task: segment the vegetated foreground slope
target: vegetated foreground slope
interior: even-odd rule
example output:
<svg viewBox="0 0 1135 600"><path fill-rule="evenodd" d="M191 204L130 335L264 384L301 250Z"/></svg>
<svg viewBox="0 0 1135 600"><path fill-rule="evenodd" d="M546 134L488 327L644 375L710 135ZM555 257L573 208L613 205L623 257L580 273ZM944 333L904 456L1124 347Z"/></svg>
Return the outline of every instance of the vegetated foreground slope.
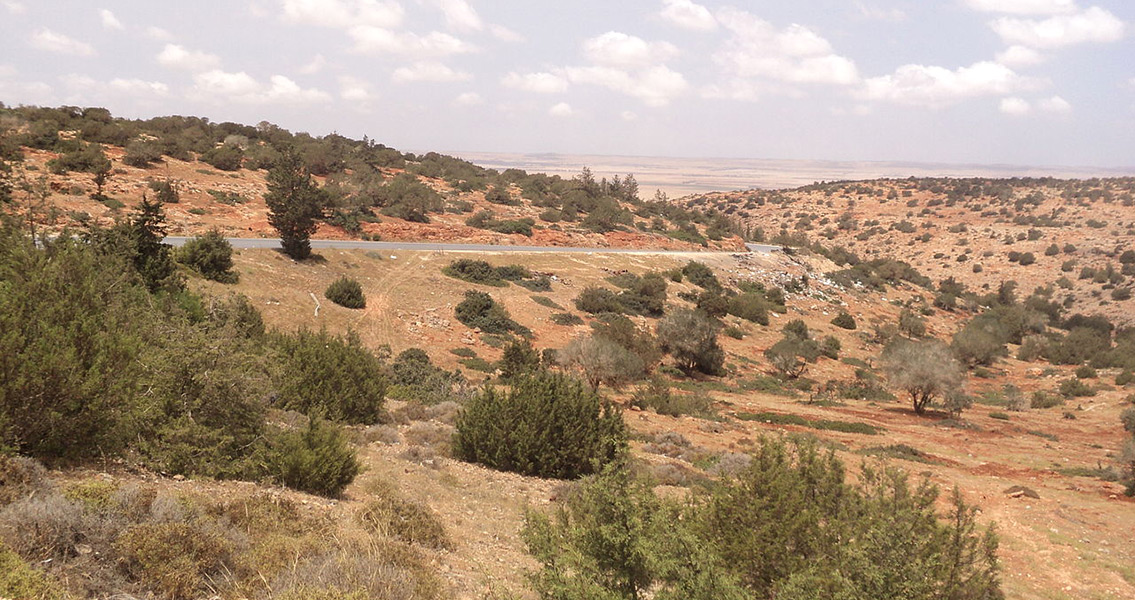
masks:
<svg viewBox="0 0 1135 600"><path fill-rule="evenodd" d="M469 254L327 250L298 263L273 250L232 251L216 236L176 255L156 242L164 218L157 204L111 208L116 173L74 135L108 142L131 124L91 114L47 113L68 123L17 122L24 148L49 145L70 166L111 174L93 200L124 220L110 230L94 226L79 238L30 243L27 221L5 224L0 243L0 318L4 318L0 427L4 444L57 467L47 474L25 457L0 459L0 560L13 596L60 597L59 587L93 598L122 592L165 597L328 598L486 597L527 587L526 571L553 556L584 560L525 512L570 508L594 532L624 525L617 511L644 505L671 512L673 528L649 514L632 538L650 558L640 575L661 587L698 582L675 556L704 562L714 582L797 597L836 584L872 586L871 569L904 568L862 558L897 555L876 527L849 537L848 555L820 543L785 555L778 548L697 537L730 520L712 507L733 506L741 513L776 495L728 493L732 476L770 475L788 497L798 493L787 468L759 470L777 457L765 438L833 453L847 466L849 485L869 490L876 459L961 495L1000 536L1001 587L1011 599L1135 596L1135 511L1125 489L1135 466L1135 337L1122 318L1102 319L1100 307L1032 280L984 282L946 267L938 271L898 261L914 222L864 236L856 258L829 245L774 255ZM471 453L452 441L476 406L482 427L547 426L529 410L497 413L506 394L555 389L570 391L578 415L610 401L622 408L631 450L621 473L654 489L646 496L619 496L607 479L565 483L495 471L457 459ZM602 200L627 183L549 180L513 173L529 185L470 193L499 212L473 221L481 227L520 228L502 216L519 194L597 229L642 226L692 243L729 223L643 202L644 218ZM358 186L379 197L331 208L327 218L351 227L439 220L430 176L395 177L396 169L470 169L466 164L427 155L394 167L372 167L377 181L327 175L323 187ZM261 139L284 135L269 127L230 130L204 123L187 139L185 121L170 124L171 152L199 137L201 155L222 166L270 158ZM36 184L48 155L18 147L30 191L17 190L10 205L20 217L52 216L53 181L95 186L92 173ZM768 532L798 542L817 506L795 511L780 497L756 523L787 523ZM723 203L720 214L748 209L753 228L792 221L780 240L823 220L781 205L759 220L751 208ZM92 433L83 449L30 435L46 421L25 418L41 401L53 423ZM540 472L541 437L480 461L524 463L517 470ZM602 575L571 569L544 574L543 585L608 586ZM1112 248L1099 285L1125 289L1125 250ZM209 170L210 185L236 184L259 173ZM209 197L238 213L252 205L218 189ZM585 383L529 384L545 372L580 377ZM364 143L372 161L408 161L406 156ZM895 254L870 255L870 241L893 235ZM297 139L314 143L308 161L346 141ZM129 154L163 137L117 139ZM1013 268L1029 274L1042 260L1017 254ZM823 503L844 518L856 511L825 496ZM931 503L928 510L948 514L948 492ZM912 410L911 393L929 400L924 415ZM913 385L900 376L905 367L927 374ZM863 500L875 524L889 513ZM916 567L940 576L938 558ZM1035 219L1022 227L1056 235ZM165 203L166 215L190 204ZM692 500L686 510L662 501ZM170 194L155 177L154 195ZM892 515L911 517L909 502ZM218 131L248 139L217 140Z"/></svg>
<svg viewBox="0 0 1135 600"><path fill-rule="evenodd" d="M294 148L323 189L325 205L317 237L533 245L678 249L744 249L732 222L719 215L687 212L667 202L642 200L633 175L595 180L587 169L572 179L514 170L493 171L447 155L402 153L367 139L360 141L333 134L319 138L292 133L267 123L254 127L191 117L163 117L142 121L118 120L102 109L0 108L0 133L8 152L24 160L13 161L19 179L37 190L17 195L22 212L30 209L51 229L90 223L108 225L144 195L157 196L165 202L171 235L193 235L217 226L228 236L278 237L267 220L265 171L276 164L284 147Z"/></svg>
<svg viewBox="0 0 1135 600"><path fill-rule="evenodd" d="M1072 312L1102 314L1122 324L1135 325L1135 306L1132 302L1132 279L1135 275L1135 178L1060 180L1048 178L1006 179L967 179L914 178L822 183L780 191L713 193L682 198L685 206L722 211L754 228L754 237L794 246L820 248L842 265L851 258L838 249L846 249L862 262L885 257L906 261L935 282L951 277L974 289L994 290L1004 281L1015 281L1022 294L1047 285L1054 290L1054 298Z"/></svg>
<svg viewBox="0 0 1135 600"><path fill-rule="evenodd" d="M958 485L966 499L981 507L981 521L995 524L1000 535L1006 593L1013 598L1123 596L1135 590L1135 581L1126 565L1135 552L1129 538L1135 531L1135 518L1119 484L1097 478L1114 464L1124 440L1118 414L1130 405L1131 390L1109 384L1119 370L1101 370L1097 379L1085 380L1095 396L1062 397L1061 384L1074 378L1074 367L1006 358L968 380L966 390L976 403L957 419L914 416L904 393L882 381L879 356L889 332L910 307L920 307L925 290L903 281L880 292L836 283L825 274L840 268L823 257L771 256L703 258L726 286L751 281L788 290L784 316L771 311L768 327L726 314L724 324L738 329L742 339L721 335L727 373L721 378L666 376L676 397L676 417L649 407L626 412L627 423L640 441L633 444L636 458L658 481L681 489L730 470L761 435L820 439L855 468L866 457L884 456L913 473L924 473L945 489ZM405 252L320 251L326 262L298 265L271 251L241 250L237 260L243 279L237 287L263 309L267 321L287 328L303 325L355 329L368 346L390 345L394 355L409 347L423 347L441 367L462 369L473 381L484 378L476 361L493 365L502 357L502 338L464 327L453 315L467 288L487 291L531 335L535 348L562 349L599 319L575 307L582 290L598 285L615 291L621 274L681 269L687 259L661 256L490 255L482 257L497 267L519 263L533 272L554 275L549 290L535 293L515 284L499 287L469 284L441 272L462 254ZM420 480L431 481L429 499L436 510L471 542L451 559L494 580L516 581L502 564L479 563L470 555L520 556L515 536L503 538L498 517L520 524L516 498L543 503L551 492L528 480L490 475L444 457L445 443L418 440L429 452L427 466L406 466ZM782 325L801 318L815 340L830 336L840 340L839 359L817 357L798 380L783 377L764 354L782 338ZM368 307L358 312L324 303L317 316L309 292L317 294L344 272L362 282ZM950 339L975 313L928 308L922 336ZM462 502L483 502L493 486L500 485L501 507L488 530L462 515ZM386 457L399 456L425 425L399 426L402 444L376 443L367 450ZM1006 391L1016 388L1027 400L1038 393L1055 398L1050 408L1008 409ZM691 303L676 296L699 294L705 290L687 279L669 284L670 311ZM831 323L842 310L853 316L857 328L849 331ZM607 392L632 405L634 386ZM462 483L450 491L444 474L458 468ZM632 321L652 330L658 320L631 315ZM565 311L584 318L581 323L557 320ZM1039 494L1039 500L1012 490L1019 485ZM403 463L395 462L382 470L399 471Z"/></svg>

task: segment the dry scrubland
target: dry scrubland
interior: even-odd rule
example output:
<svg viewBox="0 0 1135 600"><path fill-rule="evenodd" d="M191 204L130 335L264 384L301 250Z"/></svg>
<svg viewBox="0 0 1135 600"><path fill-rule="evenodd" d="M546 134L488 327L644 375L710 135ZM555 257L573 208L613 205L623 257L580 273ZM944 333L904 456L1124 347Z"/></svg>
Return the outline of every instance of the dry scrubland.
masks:
<svg viewBox="0 0 1135 600"><path fill-rule="evenodd" d="M1135 500L1125 495L1117 465L1126 434L1119 417L1132 406L1132 375L1113 364L1130 356L1092 355L1099 369L1084 367L1076 339L1098 343L1100 322L1069 315L1104 315L1120 328L1135 325L1130 288L1135 272L1135 180L882 180L814 185L792 190L703 194L671 204L633 201L613 182L496 175L447 157L415 157L365 143L344 151L344 138L302 139L310 163L342 150L344 159L318 180L334 199L317 237L679 249L673 254L482 254L324 250L299 263L272 249L234 251L235 283L207 281L151 243L146 256L129 236L147 240L133 207L164 182L177 189L180 201L164 204L169 233L194 235L215 228L230 236L268 236L265 171L247 163L262 160L278 130L193 122L156 141L99 111L43 110L73 129L19 122L29 140L17 173L34 183L30 193L17 189L5 210L50 230L133 221L86 244L64 240L56 258L5 225L1 275L76 300L58 313L92 318L66 328L35 312L32 291L0 287L12 335L0 341L68 366L72 354L35 347L35 333L67 341L97 339L109 314L124 331L111 341L154 343L100 355L138 387L120 390L129 418L113 425L138 437L107 455L72 456L15 436L15 441L57 460L50 472L29 459L0 455L0 574L25 597L140 597L482 599L532 597L525 574L538 566L520 537L526 513L569 505L585 485L497 471L454 458L453 433L478 384L499 385L511 337L472 329L458 319L458 307L474 289L503 307L537 350L562 350L604 318L587 312L580 297L628 311L630 322L653 334L667 316L695 307L722 320L723 367L716 375L680 372L672 357L661 358L653 388L641 379L599 391L621 407L630 436L630 470L652 481L659 498L685 499L742 470L763 439L782 439L831 449L848 467L851 481L869 480L861 466L880 460L960 494L999 535L1003 590L1007 598L1135 598ZM333 351L341 361L323 372L369 383L364 401L385 385L385 403L344 428L346 441L313 446L357 452L361 472L314 484L289 478L299 438L314 437L323 406L283 406L289 376ZM901 336L949 341L958 334L970 407L950 412L937 403L923 416L885 375L884 347ZM49 161L91 150L75 137L105 143L110 176L99 197L91 173L54 173ZM530 276L485 286L443 272L460 258L480 260ZM802 330L819 344L804 365L781 361L784 332ZM350 310L327 299L326 290L344 277L358 284L366 306ZM745 254L735 233L792 247L786 253ZM95 360L94 375L63 391L98 398L106 364ZM160 153L144 167L126 165L126 153L143 154L159 141L187 160ZM222 171L194 158L237 150L248 153ZM416 348L457 377L402 360ZM301 332L356 336L354 351L335 339ZM84 426L63 409L50 417L73 427ZM316 340L319 349L295 359L303 339ZM291 489L236 480L287 481ZM666 305L650 306L664 280ZM251 431L225 429L247 417ZM318 497L294 490L314 487L330 492ZM20 362L1 355L5 369Z"/></svg>
<svg viewBox="0 0 1135 600"><path fill-rule="evenodd" d="M891 459L912 473L925 474L944 489L958 485L966 499L981 508L981 521L994 523L1001 538L1005 591L1009 598L1123 598L1135 593L1135 545L1135 506L1119 484L1091 477L1092 470L1111 464L1124 438L1118 421L1131 390L1105 385L1116 373L1101 371L1097 396L1074 399L1058 407L1006 413L1004 407L979 402L962 414L972 428L957 428L943 416L916 417L903 397L893 401L842 400L828 405L812 402L813 394L802 391L745 391L741 388L774 373L761 354L780 337L779 325L798 317L818 336L833 335L842 341L844 361L821 358L804 376L817 381L854 380L855 359L876 363L881 346L871 341L871 326L897 323L901 303L919 294L908 285L879 295L825 284L822 273L837 267L825 259L779 256L718 255L701 257L724 281L752 279L774 286L810 273L813 283L808 291L789 295L787 315L774 315L768 328L726 317L748 334L741 341L721 336L732 372L726 377L677 382L682 389L712 397L712 415L671 417L633 408L624 415L637 439L635 453L666 485L689 486L713 472L714 455L745 452L760 435L816 436L853 466L883 447L906 446L919 454ZM487 361L496 361L501 353L452 317L465 289L487 290L522 324L535 331L534 346L559 348L589 327L554 325L549 316L559 311L534 302L532 296L543 296L574 313L573 300L587 285L603 285L612 271L642 272L678 268L691 257L601 255L501 255L484 257L495 265L517 264L558 276L550 292L533 293L513 284L503 289L469 285L441 274L440 270L462 254L416 253L375 254L358 251L322 251L318 263L298 265L274 251L241 250L236 258L243 280L234 288L250 297L271 324L282 327L353 328L369 346L389 344L395 353L409 347L426 348L437 363L450 368L461 367L451 348L470 348ZM397 426L401 435L365 447L369 466L402 479L434 508L455 535L468 541L443 558L450 581L467 594L493 581L521 582L516 565L526 564L518 534L523 503L544 504L554 497L559 484L489 471L441 457L422 465L417 453L404 454L427 425L417 422ZM977 395L1013 382L1027 395L1038 390L1052 391L1075 370L1008 359L998 363L990 379L970 378L969 391ZM878 429L875 435L826 431L799 425L745 420L757 412L867 424ZM344 309L321 298L320 291L343 273L361 281L369 303L365 310ZM964 316L940 311L927 318L928 335L948 338L959 326ZM835 327L829 321L844 308L860 323L854 332ZM670 296L697 288L687 283L669 285ZM1015 486L1026 486L1040 498L1006 492ZM495 507L491 519L467 503ZM309 291L323 300L318 318ZM444 457L444 443L430 448Z"/></svg>

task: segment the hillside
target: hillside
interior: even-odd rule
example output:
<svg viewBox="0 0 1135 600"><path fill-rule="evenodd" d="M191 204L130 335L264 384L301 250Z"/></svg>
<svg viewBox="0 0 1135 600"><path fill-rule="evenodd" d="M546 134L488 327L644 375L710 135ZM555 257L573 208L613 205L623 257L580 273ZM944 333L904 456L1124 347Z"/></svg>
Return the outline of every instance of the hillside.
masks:
<svg viewBox="0 0 1135 600"><path fill-rule="evenodd" d="M1135 178L1076 180L1032 179L909 179L822 183L780 191L715 193L682 198L683 205L695 208L713 208L742 221L762 238L798 247L820 247L843 267L852 262L891 257L908 263L936 284L951 277L973 290L995 290L1005 281L1015 281L1021 295L1040 287L1052 287L1056 299L1071 313L1102 314L1121 324L1135 325L1135 306L1130 297L1135 270Z"/></svg>
<svg viewBox="0 0 1135 600"><path fill-rule="evenodd" d="M170 235L195 235L215 227L232 237L278 237L268 222L265 201L267 171L278 157L277 144L294 144L325 193L324 215L317 238L455 242L524 245L671 249L743 249L742 241L732 233L733 223L719 215L685 211L665 202L641 200L633 175L595 181L587 169L572 179L514 170L493 171L450 156L404 154L368 140L357 141L335 135L318 138L288 132L265 123L256 128L227 123L211 124L207 119L168 117L141 122L116 119L102 109L0 109L0 134L19 171L17 178L44 191L20 195L17 212L36 211L37 219L53 230L89 224L110 225L147 193L154 198L163 187ZM105 185L96 183L97 170L105 171Z"/></svg>
<svg viewBox="0 0 1135 600"><path fill-rule="evenodd" d="M127 122L94 109L2 109L0 154L16 182L0 231L0 574L0 596L307 599L536 598L540 585L563 585L560 598L602 593L622 568L640 567L651 595L695 598L814 598L842 585L855 597L940 598L925 582L954 577L939 549L958 550L961 573L993 584L959 589L957 598L1079 599L1135 597L1135 306L1131 305L1135 180L880 180L642 201L630 182L486 170L448 156L403 154L380 144L180 117ZM195 254L162 246L159 233L271 237L263 196L275 146L300 152L327 197L319 237L674 249L671 253L388 252L324 249L299 262L274 249L232 249L221 239L200 241ZM585 477L534 476L547 456L575 451L535 435L497 453L541 447L546 454L509 468L467 455L472 418L488 413L495 439L542 425L562 436L581 428L566 409L581 397L622 424L628 454L571 463ZM650 556L530 574L554 555L574 565L609 545ZM527 388L551 396L547 410L524 422L515 404L492 401ZM787 246L785 252L746 253L736 235ZM990 546L987 526L998 540L991 572L973 566ZM590 500L566 534L539 537ZM339 284L358 292L354 309L330 290ZM86 235L32 241L43 228ZM931 349L930 359L900 361L909 348ZM576 397L546 383L579 380ZM935 384L924 408L913 402L928 381Z"/></svg>

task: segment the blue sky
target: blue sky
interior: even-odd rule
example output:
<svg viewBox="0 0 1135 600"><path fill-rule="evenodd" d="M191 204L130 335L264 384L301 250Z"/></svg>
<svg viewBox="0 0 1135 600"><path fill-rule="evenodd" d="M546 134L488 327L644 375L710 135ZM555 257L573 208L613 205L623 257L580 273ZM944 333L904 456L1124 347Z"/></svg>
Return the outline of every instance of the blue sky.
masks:
<svg viewBox="0 0 1135 600"><path fill-rule="evenodd" d="M216 0L185 2L58 0L0 0L0 101L9 104L104 106L123 117L189 114L253 124L264 119L293 130L363 136L406 150L525 152L844 160L892 160L948 163L1135 167L1135 4L1129 0L820 0L728 2L681 0L568 0Z"/></svg>

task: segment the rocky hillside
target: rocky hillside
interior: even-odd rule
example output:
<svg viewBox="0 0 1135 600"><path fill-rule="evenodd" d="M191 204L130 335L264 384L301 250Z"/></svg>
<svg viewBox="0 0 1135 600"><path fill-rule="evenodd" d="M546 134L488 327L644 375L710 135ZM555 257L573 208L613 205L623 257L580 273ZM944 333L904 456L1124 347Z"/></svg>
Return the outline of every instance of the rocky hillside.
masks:
<svg viewBox="0 0 1135 600"><path fill-rule="evenodd" d="M526 245L674 249L744 249L733 222L719 214L685 210L667 202L641 200L633 175L596 180L587 169L572 179L514 170L496 172L453 157L432 153L416 156L364 140L359 141L332 134L321 138L287 132L264 122L257 127L211 123L206 119L171 117L139 121L116 119L102 109L0 109L0 135L19 182L11 209L54 229L90 223L110 224L147 194L164 200L171 235L194 235L216 227L229 236L277 237L267 220L266 176L284 147L293 148L322 186L326 207L317 237Z"/></svg>
<svg viewBox="0 0 1135 600"><path fill-rule="evenodd" d="M1052 298L1070 312L1101 314L1121 323L1135 325L1135 304L1132 300L1132 279L1135 275L1135 178L1076 180L1036 179L911 179L818 183L792 190L718 193L686 197L681 202L689 208L718 210L742 221L757 238L820 252L844 268L884 257L907 262L935 285L949 277L976 291L990 292L1005 282L1015 282L1018 293L1027 294L1037 288L1049 288Z"/></svg>

